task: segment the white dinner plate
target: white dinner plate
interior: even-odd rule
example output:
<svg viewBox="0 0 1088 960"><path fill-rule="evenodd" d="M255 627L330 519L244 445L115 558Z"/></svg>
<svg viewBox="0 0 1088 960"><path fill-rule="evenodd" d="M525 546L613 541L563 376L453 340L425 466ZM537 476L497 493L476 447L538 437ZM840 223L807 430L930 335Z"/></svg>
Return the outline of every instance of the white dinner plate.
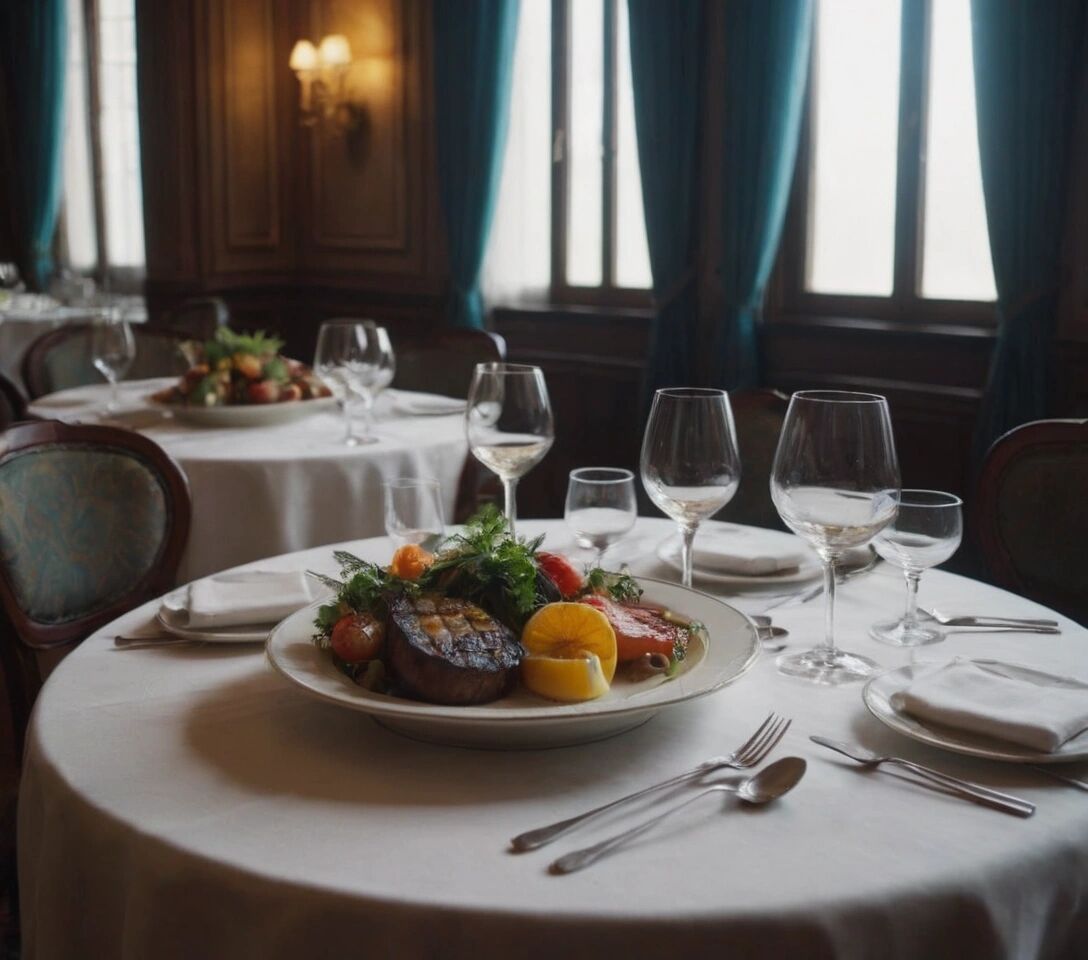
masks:
<svg viewBox="0 0 1088 960"><path fill-rule="evenodd" d="M327 411L335 407L336 400L330 396L312 399L270 404L244 404L204 407L167 403L148 398L148 402L155 408L164 411L169 411L178 422L191 425L224 428L238 428L267 426L291 422L322 411Z"/></svg>
<svg viewBox="0 0 1088 960"><path fill-rule="evenodd" d="M707 584L735 587L751 586L756 587L797 584L816 579L821 575L821 566L816 557L793 535L780 531L750 527L735 527L713 532L712 536L727 545L729 537L744 537L746 544L760 542L760 549L766 549L768 553L804 552L805 557L797 568L770 574L752 575L719 571L696 566L693 571L694 578ZM661 542L657 551L658 558L678 572L682 571L681 548L679 536L672 536Z"/></svg>
<svg viewBox="0 0 1088 960"><path fill-rule="evenodd" d="M266 641L274 624L257 625L244 625L214 628L195 629L188 626L188 586L174 590L165 596L156 617L156 621L163 630L172 635L200 642L221 643L262 643Z"/></svg>
<svg viewBox="0 0 1088 960"><path fill-rule="evenodd" d="M526 749L564 746L602 739L637 727L664 708L715 692L743 675L757 659L760 650L754 626L743 614L713 597L662 581L639 577L647 598L707 626L707 639L693 641L688 656L672 679L659 677L635 683L617 680L607 694L596 700L574 704L552 703L519 688L499 701L473 706L437 705L371 692L353 683L334 666L330 654L313 644L313 620L317 603L288 617L272 631L265 648L270 662L286 679L317 699L370 714L379 724L408 737L451 745L503 749Z"/></svg>
<svg viewBox="0 0 1088 960"><path fill-rule="evenodd" d="M1088 731L1082 732L1051 753L1038 752L1022 746L921 720L894 706L891 700L894 694L903 690L913 681L918 670L931 668L931 663L917 663L884 673L868 681L863 689L863 699L867 707L876 718L894 730L915 740L958 753L994 760L1032 764L1057 763L1088 759ZM1000 667L1011 675L1016 675L1017 665L1000 663ZM977 660L981 664L997 664L996 660Z"/></svg>

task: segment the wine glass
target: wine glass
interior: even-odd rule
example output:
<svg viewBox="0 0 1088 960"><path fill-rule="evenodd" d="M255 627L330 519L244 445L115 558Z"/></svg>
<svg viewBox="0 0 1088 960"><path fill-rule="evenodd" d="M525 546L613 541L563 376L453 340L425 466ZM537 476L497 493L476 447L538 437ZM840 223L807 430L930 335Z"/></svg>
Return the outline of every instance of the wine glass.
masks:
<svg viewBox="0 0 1088 960"><path fill-rule="evenodd" d="M886 398L871 394L831 391L802 391L793 395L781 430L770 481L772 499L785 525L809 542L823 561L825 593L825 641L804 653L781 655L777 662L780 672L830 685L865 679L878 667L871 659L835 648L834 633L835 565L845 550L863 545L895 520L901 481Z"/></svg>
<svg viewBox="0 0 1088 960"><path fill-rule="evenodd" d="M346 430L344 444L351 446L376 442L369 430L361 437L355 435L350 410L350 402L354 393L364 395L369 383L373 383L377 376L380 351L376 338L363 322L344 320L334 320L323 323L319 331L314 364L314 369L326 384L336 399L344 415Z"/></svg>
<svg viewBox="0 0 1088 960"><path fill-rule="evenodd" d="M130 325L113 312L104 312L95 319L92 330L92 363L110 384L110 398L106 407L107 412L114 413L119 409L118 383L128 371L135 357L136 350L134 336Z"/></svg>
<svg viewBox="0 0 1088 960"><path fill-rule="evenodd" d="M428 478L398 478L384 482L385 526L387 534L399 547L408 544L421 544L429 540L440 540L445 534L445 525L440 486L437 480Z"/></svg>
<svg viewBox="0 0 1088 960"><path fill-rule="evenodd" d="M554 441L554 425L547 388L541 368L535 366L497 362L476 364L469 391L465 416L466 436L473 456L499 476L503 484L505 496L505 514L510 531L514 533L516 518L516 482L544 457Z"/></svg>
<svg viewBox="0 0 1088 960"><path fill-rule="evenodd" d="M907 588L907 601L904 615L899 619L874 623L870 629L870 636L879 641L897 646L915 646L935 643L944 639L945 633L933 622L918 618L917 597L920 577L925 570L943 563L954 554L960 543L962 535L962 500L953 494L928 490L904 489L901 493L898 513L894 521L876 536L873 545L880 556L904 571Z"/></svg>
<svg viewBox="0 0 1088 960"><path fill-rule="evenodd" d="M699 524L729 502L736 492L740 478L740 464L733 415L727 394L723 390L696 388L670 388L656 391L642 444L640 473L644 487L653 502L679 525L682 545L682 583L686 588L692 584L692 551L695 534Z"/></svg>
<svg viewBox="0 0 1088 960"><path fill-rule="evenodd" d="M386 328L378 325L373 321L365 321L368 330L372 335L376 343L377 369L371 389L372 400L376 400L378 396L383 391L391 384L395 376L396 367L395 354Z"/></svg>
<svg viewBox="0 0 1088 960"><path fill-rule="evenodd" d="M565 509L565 520L581 547L596 550L594 566L600 567L604 553L610 545L632 529L636 521L637 511L633 472L620 468L580 468L570 472Z"/></svg>

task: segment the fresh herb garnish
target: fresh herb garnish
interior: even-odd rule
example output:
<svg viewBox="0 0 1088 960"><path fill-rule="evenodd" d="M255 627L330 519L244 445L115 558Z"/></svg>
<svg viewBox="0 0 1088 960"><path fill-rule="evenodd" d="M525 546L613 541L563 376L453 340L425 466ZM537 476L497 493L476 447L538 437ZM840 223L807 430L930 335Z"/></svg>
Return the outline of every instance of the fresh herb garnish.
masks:
<svg viewBox="0 0 1088 960"><path fill-rule="evenodd" d="M246 334L234 331L226 327L219 327L216 331L214 339L206 341L203 346L205 362L213 367L222 359L231 357L236 354L249 354L259 358L271 358L277 355L284 345L284 341L261 331Z"/></svg>
<svg viewBox="0 0 1088 960"><path fill-rule="evenodd" d="M607 571L601 568L595 568L587 572L585 579L585 586L581 595L607 593L612 599L618 602L632 602L637 601L641 598L643 591L635 579L626 573L619 573Z"/></svg>
<svg viewBox="0 0 1088 960"><path fill-rule="evenodd" d="M324 646L337 620L349 612L370 612L381 618L387 613L387 596L392 593L408 593L414 595L420 591L418 585L394 575L378 565L361 559L345 551L334 551L334 557L340 566L341 580L310 571L310 575L336 592L333 602L319 606L315 622L318 632L314 640Z"/></svg>

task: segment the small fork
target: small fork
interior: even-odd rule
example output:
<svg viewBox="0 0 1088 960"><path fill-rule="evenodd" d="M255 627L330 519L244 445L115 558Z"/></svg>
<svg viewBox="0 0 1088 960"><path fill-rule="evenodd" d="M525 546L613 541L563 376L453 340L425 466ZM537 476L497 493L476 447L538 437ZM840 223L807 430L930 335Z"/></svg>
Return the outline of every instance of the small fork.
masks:
<svg viewBox="0 0 1088 960"><path fill-rule="evenodd" d="M749 739L731 754L710 758L688 771L568 819L520 834L511 840L511 848L518 853L540 848L594 817L656 791L700 778L713 771L725 768L744 769L758 765L777 745L790 727L792 720L781 717L772 712Z"/></svg>

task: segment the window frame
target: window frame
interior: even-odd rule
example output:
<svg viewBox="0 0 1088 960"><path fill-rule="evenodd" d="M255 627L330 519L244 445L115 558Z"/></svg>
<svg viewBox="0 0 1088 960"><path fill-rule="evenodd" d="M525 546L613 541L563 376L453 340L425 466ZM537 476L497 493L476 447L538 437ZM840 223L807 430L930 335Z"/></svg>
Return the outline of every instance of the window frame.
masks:
<svg viewBox="0 0 1088 960"><path fill-rule="evenodd" d="M605 143L602 152L602 280L599 286L572 285L566 279L570 165L567 145L570 111L570 4L577 0L551 0L552 26L551 49L552 79L551 114L552 143L550 276L549 297L555 304L628 307L644 307L652 304L652 288L619 287L615 282L617 221L616 192L617 188L616 165L618 98L618 57L617 4L626 0L604 0L604 109L603 124Z"/></svg>
<svg viewBox="0 0 1088 960"><path fill-rule="evenodd" d="M817 88L818 18L814 18L811 55L799 144L777 269L777 302L767 314L769 322L801 318L878 321L903 328L956 325L989 328L997 327L996 301L929 298L920 295L924 234L924 175L926 143L931 14L932 0L901 0L900 102L899 106L894 239L893 291L887 296L821 293L806 289L806 267L812 217L811 165Z"/></svg>

